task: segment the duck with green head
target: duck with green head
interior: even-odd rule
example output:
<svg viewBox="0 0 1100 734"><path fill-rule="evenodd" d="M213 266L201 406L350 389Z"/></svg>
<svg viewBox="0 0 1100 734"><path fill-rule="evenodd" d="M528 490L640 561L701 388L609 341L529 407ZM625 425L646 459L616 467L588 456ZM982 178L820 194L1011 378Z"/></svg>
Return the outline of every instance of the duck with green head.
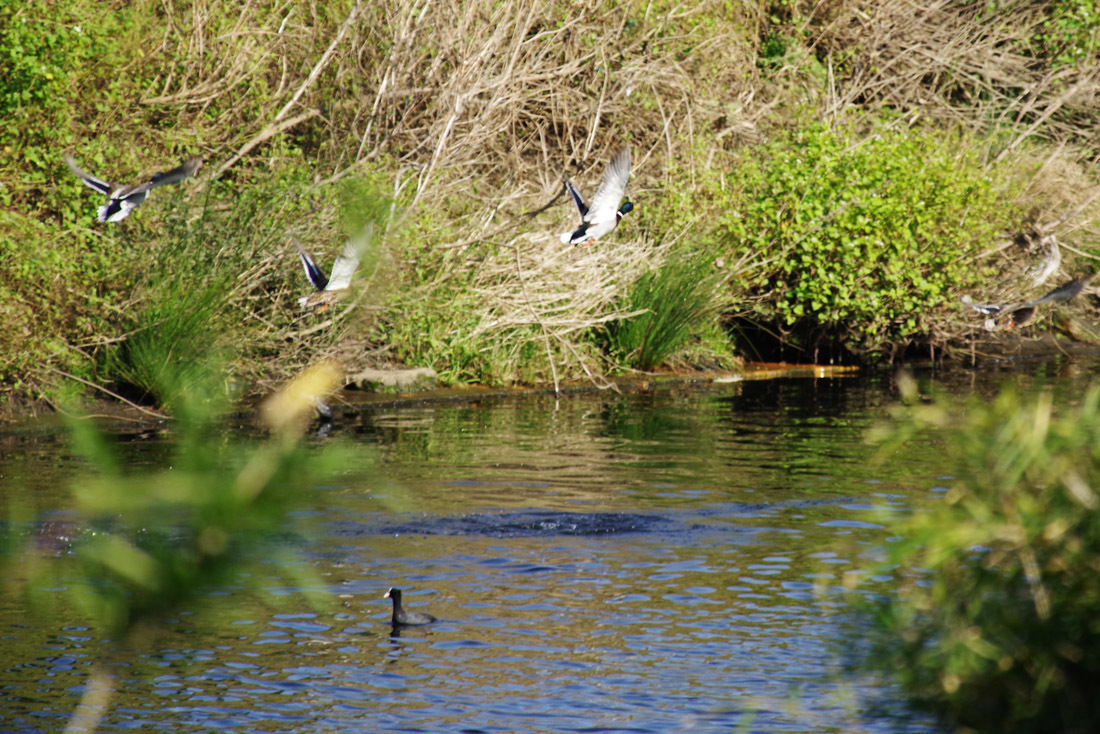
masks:
<svg viewBox="0 0 1100 734"><path fill-rule="evenodd" d="M629 200L619 205L625 195L630 172L631 156L630 147L624 147L616 153L605 170L601 183L591 201L591 205L587 205L573 184L566 177L565 185L581 216L581 224L574 231L563 233L560 237L562 243L589 246L597 239L613 231L625 215L633 210L634 206Z"/></svg>

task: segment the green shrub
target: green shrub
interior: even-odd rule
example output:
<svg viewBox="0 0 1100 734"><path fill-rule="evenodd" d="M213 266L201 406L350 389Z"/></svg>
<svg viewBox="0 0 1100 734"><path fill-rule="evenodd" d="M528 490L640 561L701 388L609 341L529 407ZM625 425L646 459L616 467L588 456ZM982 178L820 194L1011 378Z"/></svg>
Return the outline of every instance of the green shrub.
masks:
<svg viewBox="0 0 1100 734"><path fill-rule="evenodd" d="M994 184L998 174L982 166L975 143L944 133L884 131L858 140L847 134L815 125L796 131L775 142L747 151L742 164L727 179L726 213L718 218L718 234L734 259L749 254L760 264L746 285L763 298L759 315L777 321L784 330L815 329L841 334L854 351L872 350L890 342L903 342L929 330L928 316L955 298L955 289L976 284L985 272L974 257L1019 222L1003 185Z"/></svg>
<svg viewBox="0 0 1100 734"><path fill-rule="evenodd" d="M896 592L858 605L870 629L864 665L892 676L916 705L934 712L954 726L982 732L1092 732L1100 729L1100 701L1094 691L1100 672L1100 495L1100 385L1093 385L1080 400L1067 400L1056 409L1049 391L1024 400L1008 388L990 405L972 399L960 413L939 402L899 410L899 422L890 432L894 440L937 440L950 456L955 481L941 503L928 510L912 513L893 523L885 570ZM856 634L867 635L865 625Z"/></svg>
<svg viewBox="0 0 1100 734"><path fill-rule="evenodd" d="M639 315L611 323L607 329L608 348L612 357L631 368L648 371L660 366L667 358L682 348L694 336L707 328L722 308L718 286L721 278L711 259L694 254L672 256L658 268L642 275L629 290L620 306L623 311L631 312L642 311Z"/></svg>
<svg viewBox="0 0 1100 734"><path fill-rule="evenodd" d="M1038 37L1044 52L1051 60L1054 67L1075 64L1095 64L1100 54L1100 5L1094 0L1056 0L1048 4L1048 16Z"/></svg>

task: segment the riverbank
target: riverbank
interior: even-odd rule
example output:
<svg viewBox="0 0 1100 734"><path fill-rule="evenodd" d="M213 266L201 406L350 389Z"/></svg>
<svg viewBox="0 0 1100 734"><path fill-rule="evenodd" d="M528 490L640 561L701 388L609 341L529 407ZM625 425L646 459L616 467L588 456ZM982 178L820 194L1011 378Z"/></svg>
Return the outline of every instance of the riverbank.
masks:
<svg viewBox="0 0 1100 734"><path fill-rule="evenodd" d="M432 369L442 385L553 386L663 370L735 370L746 358L873 365L980 344L986 319L958 301L1020 305L1094 269L1098 188L1090 84L1100 65L1094 44L1096 21L1059 2L1043 8L905 10L878 5L680 8L658 4L592 6L477 3L416 9L403 3L292 5L275 14L253 6L192 14L182 7L109 9L84 0L68 6L23 10L1 35L7 94L9 146L0 151L4 206L0 218L0 390L7 398L61 402L93 385L137 402L162 406L200 371L222 375L221 390L239 400L267 394L312 362L337 359L349 372L396 367ZM636 206L617 229L588 248L561 245L557 236L579 222L560 182L566 174L591 197L612 154L626 144L633 151L628 196ZM197 153L207 162L193 179L159 189L124 222L96 222L98 199L60 161L65 149L97 176L137 181ZM321 311L298 306L313 288L301 273L296 238L328 273L345 240L359 235L372 227L349 296ZM1089 292L1070 303L1042 310L1027 330L1080 335L1098 315Z"/></svg>
<svg viewBox="0 0 1100 734"><path fill-rule="evenodd" d="M622 394L663 392L745 382L790 378L830 379L871 375L883 368L857 366L746 362L736 370L718 371L701 370L681 372L670 371L595 381L572 381L558 386L546 385L530 386L442 385L430 370L414 369L371 370L369 376L348 374L342 386L325 396L338 421L352 417L365 410L435 404L473 403L527 396L550 396L567 397L612 392ZM999 370L1037 361L1060 360L1068 371L1077 360L1100 356L1100 345L1070 341L1046 334L1030 339L1017 334L1004 334L972 344L970 350L955 350L938 361L917 359L907 364L914 369L954 368L969 371ZM122 427L141 426L151 429L170 417L150 405L144 406L102 396L85 404L85 417ZM12 429L30 420L37 426L65 419L52 403L37 401L8 404L1 415ZM242 425L256 423L258 401L249 400L234 409L232 422Z"/></svg>

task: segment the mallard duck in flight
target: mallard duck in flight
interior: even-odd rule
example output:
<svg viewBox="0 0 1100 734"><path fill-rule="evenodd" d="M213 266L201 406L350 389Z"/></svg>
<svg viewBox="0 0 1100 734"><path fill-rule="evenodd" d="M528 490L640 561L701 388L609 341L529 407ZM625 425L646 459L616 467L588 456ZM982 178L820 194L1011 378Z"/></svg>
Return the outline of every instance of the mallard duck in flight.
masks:
<svg viewBox="0 0 1100 734"><path fill-rule="evenodd" d="M1007 311L1008 317L999 328L1010 329L1027 324L1035 317L1038 307L1047 304L1068 302L1086 289L1093 275L1089 275L1067 282L1053 289L1039 298L1021 304L1006 306L992 303L984 304L975 303L970 297L965 295L960 299L962 303L984 315L999 318ZM985 329L995 331L998 327L992 318L986 320Z"/></svg>
<svg viewBox="0 0 1100 734"><path fill-rule="evenodd" d="M574 201L581 216L581 225L571 232L563 233L560 237L562 243L589 246L597 239L613 231L625 214L633 210L634 206L630 201L620 202L625 194L630 172L631 158L630 147L624 147L616 153L605 170L601 183L591 201L591 205L586 205L580 194L567 177L564 184Z"/></svg>
<svg viewBox="0 0 1100 734"><path fill-rule="evenodd" d="M296 247L307 278L315 288L315 292L299 299L299 303L306 309L321 304L327 304L338 297L338 291L347 290L373 232L373 226L368 226L361 237L349 239L333 263L331 274L327 276L295 237L292 241Z"/></svg>
<svg viewBox="0 0 1100 734"><path fill-rule="evenodd" d="M1039 298L1023 304L1015 308L1010 314L1009 320L1005 328L1011 329L1016 326L1021 326L1031 321L1034 317L1038 306L1047 304L1067 302L1081 293L1088 285L1092 277L1091 273L1090 275L1062 284Z"/></svg>
<svg viewBox="0 0 1100 734"><path fill-rule="evenodd" d="M194 174L202 165L202 158L194 157L187 159L179 166L168 171L155 174L151 179L143 183L132 185L113 184L96 177L82 170L75 162L70 154L65 153L63 157L70 170L88 186L108 197L108 203L98 208L98 221L103 222L116 222L125 219L133 209L145 201L152 189L160 186L179 183Z"/></svg>

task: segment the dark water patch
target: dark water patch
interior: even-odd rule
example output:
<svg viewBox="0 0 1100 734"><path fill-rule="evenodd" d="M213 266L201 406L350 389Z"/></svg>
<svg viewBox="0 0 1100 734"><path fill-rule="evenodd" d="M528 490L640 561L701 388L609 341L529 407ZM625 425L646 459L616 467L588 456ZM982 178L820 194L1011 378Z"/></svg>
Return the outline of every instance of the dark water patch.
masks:
<svg viewBox="0 0 1100 734"><path fill-rule="evenodd" d="M365 536L370 535L419 535L474 536L501 538L596 536L668 532L678 527L679 523L669 516L657 514L613 512L575 513L552 511L528 511L523 512L479 513L450 516L438 516L424 515L396 523L384 521L361 523L346 521L335 524L335 535Z"/></svg>
<svg viewBox="0 0 1100 734"><path fill-rule="evenodd" d="M878 506L844 495L835 497L768 502L725 502L694 508L690 511L632 513L628 512L574 512L551 510L485 512L456 515L419 514L395 521L390 516L372 517L362 521L342 520L328 523L333 537L400 536L404 535L485 537L503 539L516 538L592 537L625 535L696 536L712 531L752 533L776 529L766 527L735 524L734 520L747 521L771 518L784 513L823 508L834 508L871 513L878 512ZM878 525L851 519L862 527Z"/></svg>

